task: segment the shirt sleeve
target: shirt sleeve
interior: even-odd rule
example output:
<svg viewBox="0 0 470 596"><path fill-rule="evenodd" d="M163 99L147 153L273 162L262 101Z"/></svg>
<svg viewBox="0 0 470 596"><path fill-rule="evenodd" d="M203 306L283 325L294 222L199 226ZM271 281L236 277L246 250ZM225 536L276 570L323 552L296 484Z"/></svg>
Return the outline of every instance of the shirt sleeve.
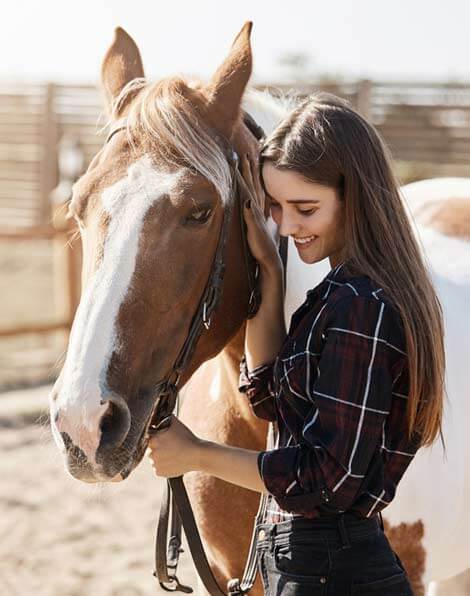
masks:
<svg viewBox="0 0 470 596"><path fill-rule="evenodd" d="M394 307L372 297L352 296L343 299L331 308L319 330L323 347L320 358L307 353L306 367L316 368L310 371L311 382L306 385L306 397L313 402L303 425L301 439L297 445L261 452L258 457L258 467L267 489L284 510L309 516L318 515L318 508L333 512L347 510L354 502L366 477L379 462L379 452L385 420L391 409L393 383L406 361L405 341L400 317Z"/></svg>
<svg viewBox="0 0 470 596"><path fill-rule="evenodd" d="M248 369L245 355L243 355L240 365L239 387L239 391L246 394L250 402L252 410L257 417L270 421L276 421L277 417L275 405L275 397L273 377L273 369L275 360L262 364L250 371Z"/></svg>

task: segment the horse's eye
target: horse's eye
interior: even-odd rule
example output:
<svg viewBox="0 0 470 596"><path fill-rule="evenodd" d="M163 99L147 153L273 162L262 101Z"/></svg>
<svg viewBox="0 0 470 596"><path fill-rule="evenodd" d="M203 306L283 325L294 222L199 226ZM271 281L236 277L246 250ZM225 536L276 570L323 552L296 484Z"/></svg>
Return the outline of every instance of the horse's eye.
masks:
<svg viewBox="0 0 470 596"><path fill-rule="evenodd" d="M205 209L200 209L191 214L188 219L193 222L200 223L205 223L209 218L212 212L212 209L208 208L203 208Z"/></svg>

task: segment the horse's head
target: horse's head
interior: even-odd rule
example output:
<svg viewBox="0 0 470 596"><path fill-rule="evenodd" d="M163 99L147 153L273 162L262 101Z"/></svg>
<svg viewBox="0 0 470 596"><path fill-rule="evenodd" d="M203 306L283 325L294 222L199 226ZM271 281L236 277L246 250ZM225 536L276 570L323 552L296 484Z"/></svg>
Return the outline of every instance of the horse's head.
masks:
<svg viewBox="0 0 470 596"><path fill-rule="evenodd" d="M256 155L256 140L241 119L241 100L251 73L250 24L246 24L237 36L228 55L207 86L172 77L151 85L145 83L141 58L134 41L120 28L102 64L102 78L110 116L110 136L75 187L70 209L80 228L83 250L82 297L74 319L65 364L50 396L51 420L54 437L65 455L69 472L77 478L90 482L122 479L139 463L147 445L146 432L154 408L156 384L167 376L181 351L209 278L227 207L239 198L232 194L234 173L229 160L233 150ZM241 235L240 209L234 208L229 224L223 257L226 267L221 300L209 330L201 336L180 380L181 387L202 362L217 354L242 325L247 313L250 290Z"/></svg>

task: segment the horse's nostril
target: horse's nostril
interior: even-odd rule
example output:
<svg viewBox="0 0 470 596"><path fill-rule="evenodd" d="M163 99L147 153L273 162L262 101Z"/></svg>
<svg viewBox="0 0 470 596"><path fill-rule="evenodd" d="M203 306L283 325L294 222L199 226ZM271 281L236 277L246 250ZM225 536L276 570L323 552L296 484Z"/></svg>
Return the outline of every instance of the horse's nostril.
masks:
<svg viewBox="0 0 470 596"><path fill-rule="evenodd" d="M131 417L129 409L124 399L120 396L116 395L112 395L107 401L108 407L100 422L101 438L100 446L107 449L119 447L125 439L129 431L131 422Z"/></svg>

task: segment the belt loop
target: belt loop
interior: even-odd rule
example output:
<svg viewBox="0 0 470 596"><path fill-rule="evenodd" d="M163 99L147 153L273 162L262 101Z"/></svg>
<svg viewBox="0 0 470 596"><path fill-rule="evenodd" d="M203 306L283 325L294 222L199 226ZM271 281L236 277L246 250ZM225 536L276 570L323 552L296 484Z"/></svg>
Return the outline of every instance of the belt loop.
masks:
<svg viewBox="0 0 470 596"><path fill-rule="evenodd" d="M346 549L351 547L346 527L344 518L344 514L340 514L339 516L338 525L338 529L341 537L342 545L342 549Z"/></svg>
<svg viewBox="0 0 470 596"><path fill-rule="evenodd" d="M270 526L269 531L269 547L271 555L274 551L276 542L276 537L277 531L276 533L277 528L277 524L275 523Z"/></svg>

